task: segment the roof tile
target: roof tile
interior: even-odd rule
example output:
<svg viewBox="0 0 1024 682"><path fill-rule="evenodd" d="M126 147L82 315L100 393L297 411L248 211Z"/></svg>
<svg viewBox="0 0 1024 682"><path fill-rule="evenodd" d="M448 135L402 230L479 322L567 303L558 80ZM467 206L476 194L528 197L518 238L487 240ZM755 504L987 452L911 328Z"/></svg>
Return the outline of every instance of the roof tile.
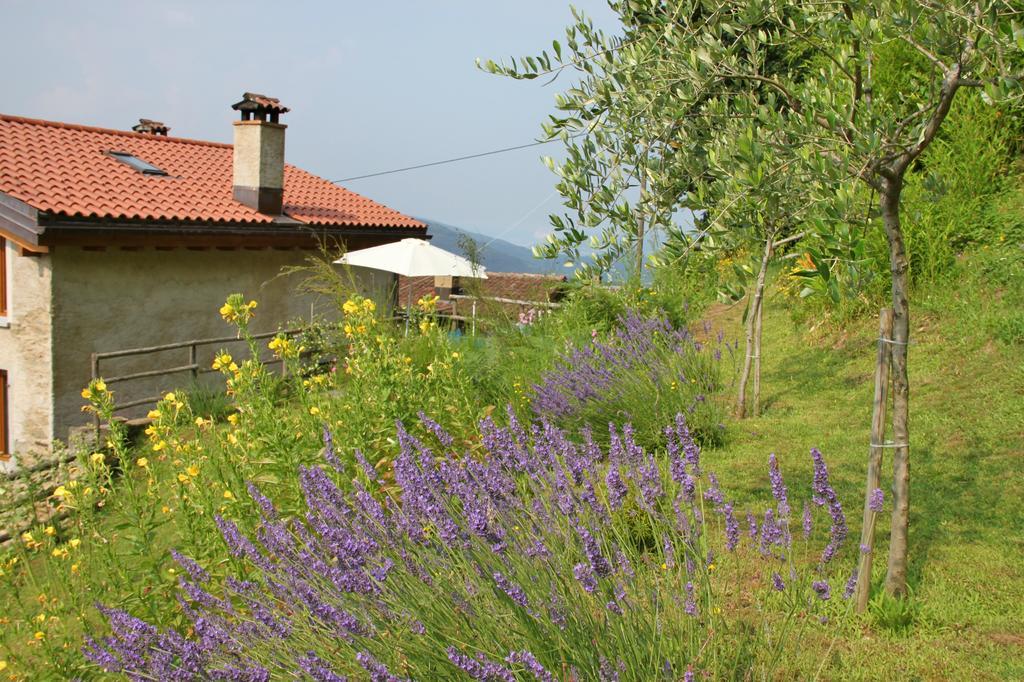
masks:
<svg viewBox="0 0 1024 682"><path fill-rule="evenodd" d="M136 221L173 221L257 224L272 223L276 217L260 213L232 199L232 145L22 118L0 114L0 191L41 211L68 217ZM287 163L284 176L284 214L309 225L324 226L387 228L426 228L423 223ZM112 150L129 153L168 172L167 176L144 175L108 155Z"/></svg>

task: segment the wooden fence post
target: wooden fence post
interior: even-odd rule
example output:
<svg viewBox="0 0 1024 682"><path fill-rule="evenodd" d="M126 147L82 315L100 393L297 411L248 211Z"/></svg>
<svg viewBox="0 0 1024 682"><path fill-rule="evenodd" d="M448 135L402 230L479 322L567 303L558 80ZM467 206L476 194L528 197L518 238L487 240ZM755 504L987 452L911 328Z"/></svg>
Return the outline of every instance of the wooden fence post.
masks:
<svg viewBox="0 0 1024 682"><path fill-rule="evenodd" d="M193 343L189 345L189 353L188 364L192 366L191 375L194 384L198 384L199 373L198 362L197 344Z"/></svg>
<svg viewBox="0 0 1024 682"><path fill-rule="evenodd" d="M91 380L94 381L99 378L99 355L94 351L90 356ZM93 411L94 433L94 448L99 449L100 443L100 438L101 426L99 414Z"/></svg>
<svg viewBox="0 0 1024 682"><path fill-rule="evenodd" d="M869 602L875 529L878 514L873 508L872 498L874 491L880 488L885 433L887 400L890 375L891 355L891 340L893 321L893 309L884 307L879 314L879 336L874 381L874 394L864 510L855 596L856 612L863 612Z"/></svg>

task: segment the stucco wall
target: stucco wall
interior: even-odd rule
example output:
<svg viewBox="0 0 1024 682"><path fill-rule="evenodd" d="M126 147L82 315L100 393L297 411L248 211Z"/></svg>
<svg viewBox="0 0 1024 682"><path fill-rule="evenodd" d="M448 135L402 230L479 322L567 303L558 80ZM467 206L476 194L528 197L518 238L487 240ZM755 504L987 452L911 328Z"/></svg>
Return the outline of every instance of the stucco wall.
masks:
<svg viewBox="0 0 1024 682"><path fill-rule="evenodd" d="M8 243L4 255L7 265L7 316L0 325L0 368L8 372L8 441L14 457L6 462L0 462L0 470L31 464L38 454L48 451L52 438L52 413L53 399L50 314L51 310L51 260L49 255L21 256L16 247Z"/></svg>
<svg viewBox="0 0 1024 682"><path fill-rule="evenodd" d="M255 332L275 330L291 321L309 319L312 304L315 314L334 315L332 303L296 293L297 277L278 276L284 266L302 264L309 252L290 250L219 250L195 251L186 249L125 251L117 249L91 251L63 246L53 251L54 388L55 402L54 435L66 439L69 428L89 423L81 412L81 389L90 379L90 353L226 336L233 332L217 312L227 296L235 291L260 302L251 329ZM104 376L156 368L187 364L187 350L181 349L141 360L111 361L100 367ZM174 379L144 380L112 386L120 401L143 397L189 384L190 377L183 373ZM208 368L216 347L206 347L197 359L200 365Z"/></svg>

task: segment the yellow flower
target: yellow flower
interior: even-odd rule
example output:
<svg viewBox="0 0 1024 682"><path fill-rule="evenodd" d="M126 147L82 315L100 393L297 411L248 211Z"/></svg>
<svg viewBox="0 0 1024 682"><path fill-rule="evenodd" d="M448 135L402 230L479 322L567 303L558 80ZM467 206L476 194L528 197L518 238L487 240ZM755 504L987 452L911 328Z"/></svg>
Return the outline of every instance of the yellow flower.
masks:
<svg viewBox="0 0 1024 682"><path fill-rule="evenodd" d="M35 543L33 535L29 532L23 532L21 536L23 543L27 544L31 544Z"/></svg>
<svg viewBox="0 0 1024 682"><path fill-rule="evenodd" d="M177 474L177 480L181 483L186 485L189 481L189 477L182 473L178 473L180 474Z"/></svg>
<svg viewBox="0 0 1024 682"><path fill-rule="evenodd" d="M170 392L164 396L164 400L174 405L177 401L176 393Z"/></svg>
<svg viewBox="0 0 1024 682"><path fill-rule="evenodd" d="M72 573L76 573L79 571L80 565L77 563L75 563L71 565L70 569Z"/></svg>
<svg viewBox="0 0 1024 682"><path fill-rule="evenodd" d="M63 498L67 496L68 492L64 485L59 485L54 491L52 496L54 497Z"/></svg>
<svg viewBox="0 0 1024 682"><path fill-rule="evenodd" d="M48 526L44 529L44 533L48 536L54 536L56 533L56 529L51 525L52 526Z"/></svg>
<svg viewBox="0 0 1024 682"><path fill-rule="evenodd" d="M45 635L46 634L41 631L37 631L33 634L36 641L44 639Z"/></svg>
<svg viewBox="0 0 1024 682"><path fill-rule="evenodd" d="M231 305L226 303L219 309L220 315L226 319L230 317L233 313L233 309Z"/></svg>
<svg viewBox="0 0 1024 682"><path fill-rule="evenodd" d="M233 499L233 495L230 490L225 490L222 496L226 499Z"/></svg>
<svg viewBox="0 0 1024 682"><path fill-rule="evenodd" d="M319 415L320 413L320 409L316 406L314 406L309 409L309 413L314 416Z"/></svg>
<svg viewBox="0 0 1024 682"><path fill-rule="evenodd" d="M711 572L715 570L716 566L714 563L712 563L708 565L708 571Z"/></svg>
<svg viewBox="0 0 1024 682"><path fill-rule="evenodd" d="M92 394L90 388L86 387L87 388L83 388L81 392L81 396L86 399L90 399Z"/></svg>
<svg viewBox="0 0 1024 682"><path fill-rule="evenodd" d="M221 370L229 367L232 363L232 356L225 352L216 355L212 364L212 368L216 370Z"/></svg>
<svg viewBox="0 0 1024 682"><path fill-rule="evenodd" d="M460 355L458 352L453 352L452 354L452 358L457 359L461 356Z"/></svg>
<svg viewBox="0 0 1024 682"><path fill-rule="evenodd" d="M376 305L372 300L368 299L363 299L363 309L367 312L374 312L376 309Z"/></svg>
<svg viewBox="0 0 1024 682"><path fill-rule="evenodd" d="M186 470L189 476L197 477L200 471L199 467L194 464L189 466Z"/></svg>
<svg viewBox="0 0 1024 682"><path fill-rule="evenodd" d="M161 509L162 513L167 514L171 513L171 509L168 505L163 505Z"/></svg>
<svg viewBox="0 0 1024 682"><path fill-rule="evenodd" d="M8 665L6 661L4 660L0 660L0 671L3 671L7 669Z"/></svg>
<svg viewBox="0 0 1024 682"><path fill-rule="evenodd" d="M360 309L358 305L353 299L349 299L345 301L342 307L344 313L349 315L354 314Z"/></svg>
<svg viewBox="0 0 1024 682"><path fill-rule="evenodd" d="M227 435L227 439L232 445L236 445L238 444L238 440L236 436L232 433L228 433Z"/></svg>
<svg viewBox="0 0 1024 682"><path fill-rule="evenodd" d="M161 440L152 445L152 449L154 452L158 452L162 450L166 447L166 442L163 440ZM140 464L141 467L146 465Z"/></svg>
<svg viewBox="0 0 1024 682"><path fill-rule="evenodd" d="M136 461L137 466L144 468L148 467L148 459L144 457L139 457ZM154 445L154 449L158 449L155 447Z"/></svg>
<svg viewBox="0 0 1024 682"><path fill-rule="evenodd" d="M157 419L161 416L161 412L159 410L155 409L154 410L150 410L147 414L147 418L152 419Z"/></svg>
<svg viewBox="0 0 1024 682"><path fill-rule="evenodd" d="M233 413L229 415L228 414L227 421L233 425L237 425L238 421L238 415L237 413Z"/></svg>
<svg viewBox="0 0 1024 682"><path fill-rule="evenodd" d="M68 544L73 548L78 548L82 541L78 538L74 538L70 540L69 540Z"/></svg>
<svg viewBox="0 0 1024 682"><path fill-rule="evenodd" d="M94 386L98 393L102 393L106 392L107 388L105 383L101 378L95 382Z"/></svg>
<svg viewBox="0 0 1024 682"><path fill-rule="evenodd" d="M96 452L98 453L94 453L90 456L90 460L92 464L97 465L105 463L105 455L102 453Z"/></svg>

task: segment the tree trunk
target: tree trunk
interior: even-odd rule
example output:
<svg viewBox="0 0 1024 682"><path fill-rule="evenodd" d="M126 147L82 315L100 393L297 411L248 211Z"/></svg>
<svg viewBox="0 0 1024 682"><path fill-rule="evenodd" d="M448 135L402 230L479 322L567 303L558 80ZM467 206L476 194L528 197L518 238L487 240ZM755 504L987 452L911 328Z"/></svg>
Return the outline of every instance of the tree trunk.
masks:
<svg viewBox="0 0 1024 682"><path fill-rule="evenodd" d="M855 597L856 611L865 612L869 600L874 548L875 529L878 515L872 507L872 492L881 487L881 471L883 460L887 398L891 361L891 345L884 340L892 338L892 308L882 308L879 317L879 337L874 382L874 393L868 466L860 550Z"/></svg>
<svg viewBox="0 0 1024 682"><path fill-rule="evenodd" d="M642 273L644 262L644 243L646 228L644 212L641 209L642 201L646 192L647 182L647 177L645 172L641 178L639 183L640 191L640 200L637 207L637 238L635 258L636 277L638 286L642 286Z"/></svg>
<svg viewBox="0 0 1024 682"><path fill-rule="evenodd" d="M755 355L759 355L759 351L754 349L754 338L755 324L758 317L762 301L767 269L772 250L774 235L768 235L765 240L765 246L754 290L750 295L751 299L747 313L744 364L739 383L736 406L736 416L741 419L746 416L746 389L750 376L752 361Z"/></svg>
<svg viewBox="0 0 1024 682"><path fill-rule="evenodd" d="M897 178L886 181L880 194L881 213L890 249L890 263L892 279L892 299L893 319L891 349L892 359L893 401L892 429L894 478L892 492L892 515L889 556L885 587L887 592L894 596L904 596L907 591L908 537L909 519L909 388L908 370L909 306L908 302L909 266L901 228L899 210L902 185L902 173Z"/></svg>
<svg viewBox="0 0 1024 682"><path fill-rule="evenodd" d="M763 317L764 301L763 291L764 287L763 282L760 287L760 300L758 304L757 315L755 321L754 343L753 394L753 403L752 410L755 417L760 415L761 362L762 321Z"/></svg>

